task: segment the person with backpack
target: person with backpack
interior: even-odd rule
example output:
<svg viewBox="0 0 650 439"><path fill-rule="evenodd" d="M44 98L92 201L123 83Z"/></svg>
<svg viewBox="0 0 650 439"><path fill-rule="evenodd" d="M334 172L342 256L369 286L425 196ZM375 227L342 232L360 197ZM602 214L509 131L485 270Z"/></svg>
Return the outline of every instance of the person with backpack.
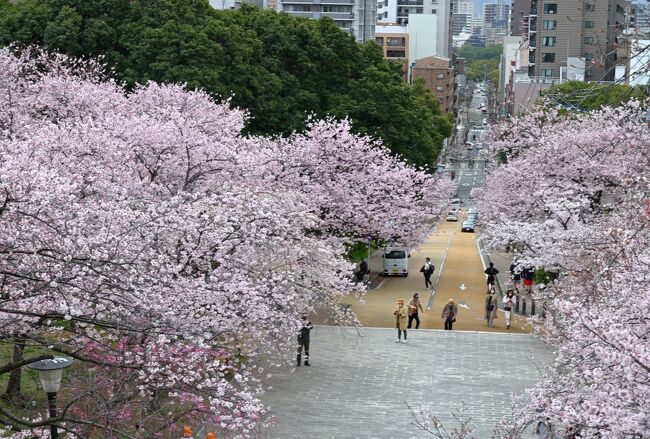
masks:
<svg viewBox="0 0 650 439"><path fill-rule="evenodd" d="M483 272L488 276L487 279L487 285L489 289L491 285L492 286L493 286L495 282L496 276L499 272L499 270L495 268L493 263L491 261L488 268Z"/></svg>
<svg viewBox="0 0 650 439"><path fill-rule="evenodd" d="M458 308L455 303L453 299L449 299L448 303L443 307L442 316L443 321L444 319L444 330L452 330L453 323L455 322L458 314Z"/></svg>
<svg viewBox="0 0 650 439"><path fill-rule="evenodd" d="M408 323L407 328L410 329L414 319L416 321L416 325L415 329L419 328L420 321L418 311L422 311L424 313L423 307L419 301L419 294L415 293L411 299L408 304Z"/></svg>
<svg viewBox="0 0 650 439"><path fill-rule="evenodd" d="M301 366L301 362L302 352L304 349L305 355L304 366L310 366L309 359L310 337L310 330L314 328L312 324L307 318L307 316L302 316L302 327L299 331L297 339L298 343L297 356L297 367Z"/></svg>
<svg viewBox="0 0 650 439"><path fill-rule="evenodd" d="M530 293L532 289L534 274L534 270L530 267L526 267L521 271L521 276L523 280L523 285L526 290Z"/></svg>
<svg viewBox="0 0 650 439"><path fill-rule="evenodd" d="M504 311L505 317L506 329L510 329L511 321L512 311L515 306L516 298L512 289L508 289L505 296L503 298Z"/></svg>
<svg viewBox="0 0 650 439"><path fill-rule="evenodd" d="M497 300L495 292L493 288L492 288L487 291L485 302L485 314L487 322L489 328L492 328L494 320L497 318Z"/></svg>
<svg viewBox="0 0 650 439"><path fill-rule="evenodd" d="M431 279L431 275L434 273L435 269L434 265L431 262L429 257L426 257L425 264L421 267L420 272L422 272L424 276L425 282L425 288L429 288L432 287Z"/></svg>
<svg viewBox="0 0 650 439"><path fill-rule="evenodd" d="M515 261L513 261L509 269L513 285L516 290L519 290L519 288L521 280L521 273L517 267L517 265Z"/></svg>

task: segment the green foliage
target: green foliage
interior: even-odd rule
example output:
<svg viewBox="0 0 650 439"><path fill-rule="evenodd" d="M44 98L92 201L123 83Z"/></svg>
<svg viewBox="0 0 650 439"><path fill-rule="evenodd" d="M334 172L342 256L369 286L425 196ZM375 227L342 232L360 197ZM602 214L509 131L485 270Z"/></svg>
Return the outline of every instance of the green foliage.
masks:
<svg viewBox="0 0 650 439"><path fill-rule="evenodd" d="M469 45L465 45L458 50L457 51L457 56L465 58L465 63L472 63L476 61L481 60L499 59L503 51L503 48L501 44L497 44L499 45L494 45L483 48L477 48Z"/></svg>
<svg viewBox="0 0 650 439"><path fill-rule="evenodd" d="M37 44L75 56L104 56L108 65L114 69L116 78L129 88L146 81L186 83L189 89L201 88L218 98L232 98L233 105L247 109L251 116L246 128L248 133L285 135L304 129L308 114L350 118L358 132L381 138L388 148L412 164L430 166L434 165L443 140L452 132L449 118L441 114L438 103L424 86L411 87L401 79L401 67L396 63L384 60L379 47L372 42L360 45L350 35L339 30L331 19L310 20L294 18L286 14L260 10L244 5L240 10L218 11L211 8L206 0L154 0L143 2L124 0L20 0L14 5L5 0L0 0L0 44Z"/></svg>
<svg viewBox="0 0 650 439"><path fill-rule="evenodd" d="M499 78L499 63L503 48L502 45L495 45L482 48L478 48L466 45L457 51L457 56L465 58L465 67L468 80L479 81L485 80L486 75L488 80L493 84L498 84Z"/></svg>
<svg viewBox="0 0 650 439"><path fill-rule="evenodd" d="M610 106L614 107L619 106L633 99L644 100L645 98L643 87L634 87L624 84L597 84L579 81L568 81L561 84L554 85L540 93L541 98L550 98L553 104L563 106L565 109L573 111L590 111L597 110L604 106Z"/></svg>

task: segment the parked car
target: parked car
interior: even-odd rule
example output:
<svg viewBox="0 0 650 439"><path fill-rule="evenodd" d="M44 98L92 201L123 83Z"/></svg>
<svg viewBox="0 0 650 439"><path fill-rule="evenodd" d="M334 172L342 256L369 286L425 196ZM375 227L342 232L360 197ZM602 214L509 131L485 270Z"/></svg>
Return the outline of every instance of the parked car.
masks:
<svg viewBox="0 0 650 439"><path fill-rule="evenodd" d="M458 212L456 211L450 211L447 215L447 221L458 221Z"/></svg>
<svg viewBox="0 0 650 439"><path fill-rule="evenodd" d="M473 221L469 220L464 220L461 227L462 232L469 232L473 233L475 229L475 224Z"/></svg>

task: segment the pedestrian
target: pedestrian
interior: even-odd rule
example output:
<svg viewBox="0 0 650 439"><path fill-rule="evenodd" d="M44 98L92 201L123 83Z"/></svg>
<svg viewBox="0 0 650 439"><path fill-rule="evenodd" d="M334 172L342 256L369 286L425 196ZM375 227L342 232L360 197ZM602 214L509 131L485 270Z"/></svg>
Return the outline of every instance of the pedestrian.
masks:
<svg viewBox="0 0 650 439"><path fill-rule="evenodd" d="M493 263L491 261L488 268L483 272L488 276L487 279L487 284L488 288L494 285L496 276L499 272L499 270L495 268Z"/></svg>
<svg viewBox="0 0 650 439"><path fill-rule="evenodd" d="M532 268L530 267L526 267L521 271L521 276L523 280L523 284L524 288L528 290L528 292L530 292L532 288L533 282L534 272Z"/></svg>
<svg viewBox="0 0 650 439"><path fill-rule="evenodd" d="M314 328L312 324L307 318L307 316L302 316L302 326L300 330L297 338L298 342L297 357L297 367L301 366L301 362L302 352L304 349L305 356L304 366L310 366L309 360L310 338L310 330Z"/></svg>
<svg viewBox="0 0 650 439"><path fill-rule="evenodd" d="M360 282L365 281L367 276L369 273L369 266L365 258L360 263L358 269L356 273L357 281Z"/></svg>
<svg viewBox="0 0 650 439"><path fill-rule="evenodd" d="M444 330L452 330L452 325L456 320L458 313L458 308L455 303L453 299L449 299L447 304L444 307L442 313L442 318L444 321Z"/></svg>
<svg viewBox="0 0 650 439"><path fill-rule="evenodd" d="M493 288L492 288L487 291L485 302L485 318L487 322L489 328L492 328L494 320L497 318L497 300L495 292Z"/></svg>
<svg viewBox="0 0 650 439"><path fill-rule="evenodd" d="M521 272L518 270L517 265L515 261L513 261L510 267L510 272L511 278L513 285L516 290L520 290L519 289L521 278Z"/></svg>
<svg viewBox="0 0 650 439"><path fill-rule="evenodd" d="M431 262L429 257L426 257L425 263L421 268L420 272L422 272L424 276L425 282L425 288L429 288L433 285L432 284L430 279L432 274L434 273L435 269L434 265Z"/></svg>
<svg viewBox="0 0 650 439"><path fill-rule="evenodd" d="M419 328L420 321L418 311L422 311L424 313L423 307L419 301L419 294L415 293L411 299L408 304L408 324L407 328L410 329L414 319L416 321L416 325L415 329Z"/></svg>
<svg viewBox="0 0 650 439"><path fill-rule="evenodd" d="M550 422L550 418L548 417L544 420L539 419L533 431L533 438L538 439L553 439L554 435L552 430L552 426Z"/></svg>
<svg viewBox="0 0 650 439"><path fill-rule="evenodd" d="M396 318L396 326L398 337L395 341L397 343L401 342L403 343L407 343L407 309L404 305L404 301L400 298L397 303L397 307L395 308L393 313ZM402 341L402 334L403 333L404 338Z"/></svg>
<svg viewBox="0 0 650 439"><path fill-rule="evenodd" d="M512 310L515 306L516 298L512 289L508 289L503 299L504 310L506 326L506 329L510 329L511 321Z"/></svg>

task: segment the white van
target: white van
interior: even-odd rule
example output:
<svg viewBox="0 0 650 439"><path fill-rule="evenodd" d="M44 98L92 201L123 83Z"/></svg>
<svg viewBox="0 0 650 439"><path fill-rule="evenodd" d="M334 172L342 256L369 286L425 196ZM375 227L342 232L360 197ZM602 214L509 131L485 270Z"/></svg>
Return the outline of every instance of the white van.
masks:
<svg viewBox="0 0 650 439"><path fill-rule="evenodd" d="M384 250L383 261L383 276L408 276L408 259L409 255L407 249L403 247L388 247Z"/></svg>

